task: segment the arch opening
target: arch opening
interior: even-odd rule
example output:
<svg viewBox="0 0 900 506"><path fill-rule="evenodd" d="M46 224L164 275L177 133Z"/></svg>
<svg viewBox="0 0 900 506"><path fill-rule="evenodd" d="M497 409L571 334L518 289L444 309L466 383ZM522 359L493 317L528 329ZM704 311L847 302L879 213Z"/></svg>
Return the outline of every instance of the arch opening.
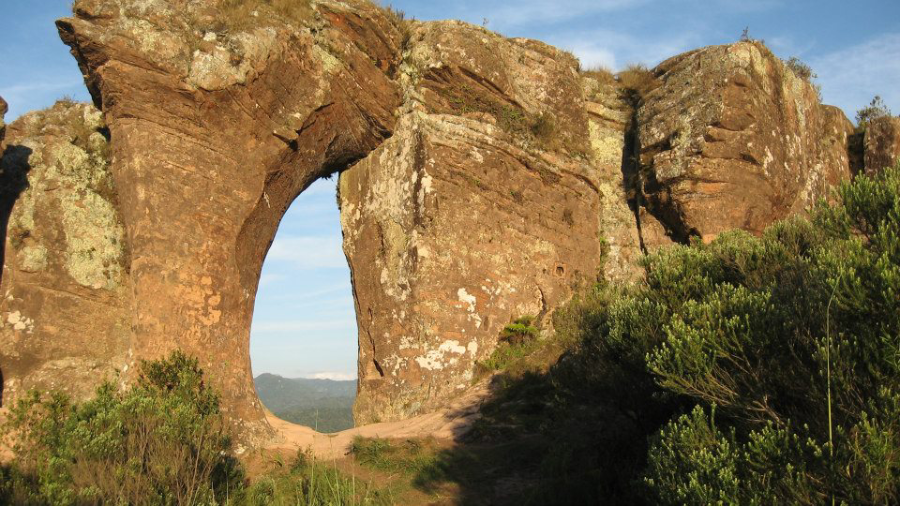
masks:
<svg viewBox="0 0 900 506"><path fill-rule="evenodd" d="M339 210L335 199L337 177L317 180L296 198L280 221L275 237L263 264L256 296L250 334L250 360L257 396L267 410L280 419L325 433L336 432L354 427L352 407L357 391L357 324L348 263L343 252Z"/></svg>

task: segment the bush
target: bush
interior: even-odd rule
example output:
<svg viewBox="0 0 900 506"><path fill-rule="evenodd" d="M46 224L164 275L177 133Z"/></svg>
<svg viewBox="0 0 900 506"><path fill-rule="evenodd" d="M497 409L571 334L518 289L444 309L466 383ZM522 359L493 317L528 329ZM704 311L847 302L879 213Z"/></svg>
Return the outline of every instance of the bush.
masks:
<svg viewBox="0 0 900 506"><path fill-rule="evenodd" d="M228 429L219 410L219 397L205 382L197 361L177 351L164 360L141 362L139 379L129 391L119 391L113 383L106 382L97 389L95 398L82 404L72 403L64 394L31 392L11 410L4 432L14 440L15 459L10 466L0 468L0 504L61 505L104 504L193 505L197 504L258 505L324 505L379 504L385 502L365 483L318 464L302 452L290 467L263 476L249 487L245 481L242 467L232 455L232 445Z"/></svg>
<svg viewBox="0 0 900 506"><path fill-rule="evenodd" d="M865 130L869 123L876 119L884 117L890 117L892 114L890 110L880 96L876 95L867 107L857 110L856 115L857 130L861 131Z"/></svg>
<svg viewBox="0 0 900 506"><path fill-rule="evenodd" d="M72 504L86 502L105 502L135 504L185 504L208 503L222 499L242 485L240 469L230 456L231 442L219 411L217 395L205 385L196 361L177 351L167 359L156 362L144 362L136 386L123 394L109 381L98 388L95 398L80 405L74 404L64 395L57 393L48 395L32 392L12 409L6 429L15 435L16 473L31 477L36 487L34 497L51 504Z"/></svg>
<svg viewBox="0 0 900 506"><path fill-rule="evenodd" d="M814 208L809 219L794 218L771 225L760 238L740 231L724 233L711 243L661 249L644 259L646 278L634 287L599 286L558 311L554 320L558 339L570 343L569 351L552 370L553 396L568 404L554 409L576 413L598 405L598 412L635 413L616 422L627 437L614 459L605 456L606 449L578 450L567 469L592 464L603 476L619 475L613 490L625 493L625 501L673 504L770 504L772 496L791 504L820 504L833 499L850 504L889 504L900 499L900 318L900 165L877 176L861 177L839 188L840 204Z"/></svg>

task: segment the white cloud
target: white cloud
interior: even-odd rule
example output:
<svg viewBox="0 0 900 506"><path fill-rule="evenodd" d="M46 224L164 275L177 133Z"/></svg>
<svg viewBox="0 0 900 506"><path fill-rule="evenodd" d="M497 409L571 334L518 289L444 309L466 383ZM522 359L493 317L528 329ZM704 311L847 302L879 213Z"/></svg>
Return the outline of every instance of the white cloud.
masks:
<svg viewBox="0 0 900 506"><path fill-rule="evenodd" d="M349 373L337 372L317 372L309 374L304 374L300 377L308 379L319 379L339 381L343 381L356 380L358 375Z"/></svg>
<svg viewBox="0 0 900 506"><path fill-rule="evenodd" d="M584 68L603 66L613 70L620 70L628 63L644 63L652 66L667 58L696 47L700 40L696 31L688 31L669 38L662 37L655 39L639 38L623 32L601 29L588 31L572 32L568 31L549 35L548 41L559 47L572 51L580 60Z"/></svg>
<svg viewBox="0 0 900 506"><path fill-rule="evenodd" d="M653 0L575 0L566 2L564 8L559 1L549 0L525 0L527 1L510 2L505 5L496 6L492 9L485 9L485 17L489 22L489 27L493 29L503 29L528 25L534 23L551 23L564 21L592 14L625 10L638 7Z"/></svg>
<svg viewBox="0 0 900 506"><path fill-rule="evenodd" d="M312 332L331 331L341 331L350 330L355 327L355 320L351 319L317 320L282 320L256 321L252 322L251 335L278 333Z"/></svg>
<svg viewBox="0 0 900 506"><path fill-rule="evenodd" d="M48 80L16 84L0 88L0 94L9 105L10 110L6 119L7 123L11 122L25 112L48 105L55 100L69 94L79 99L84 98L86 94L83 80L66 80L60 81L49 79Z"/></svg>
<svg viewBox="0 0 900 506"><path fill-rule="evenodd" d="M900 79L900 33L879 35L863 43L811 59L808 62L819 77L825 103L833 104L843 109L849 118L853 119L856 110L867 105L876 94L881 96L895 114L900 112L900 89L896 84Z"/></svg>
<svg viewBox="0 0 900 506"><path fill-rule="evenodd" d="M342 237L338 234L331 236L277 236L265 260L272 261L289 262L293 264L291 268L306 269L331 268L347 268L347 261L342 249Z"/></svg>

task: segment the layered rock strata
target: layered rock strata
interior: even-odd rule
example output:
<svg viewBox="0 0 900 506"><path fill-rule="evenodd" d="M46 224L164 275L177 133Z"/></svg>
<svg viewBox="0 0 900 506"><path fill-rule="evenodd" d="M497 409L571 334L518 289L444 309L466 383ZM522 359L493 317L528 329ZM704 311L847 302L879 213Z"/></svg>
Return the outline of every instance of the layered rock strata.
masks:
<svg viewBox="0 0 900 506"><path fill-rule="evenodd" d="M315 180L338 172L344 248L350 266L360 335L357 423L394 420L435 409L469 386L477 364L496 348L500 329L517 316L534 315L548 328L552 311L599 277L622 283L638 276L641 252L697 236L707 240L732 227L754 232L827 196L829 186L848 176L847 137L851 125L837 109L819 105L815 90L758 43L708 47L670 59L652 71L653 85L636 91L601 73L583 73L571 55L533 40L510 39L458 21L417 23L361 0L283 4L172 0L77 0L74 17L57 23L64 41L71 46L97 107L65 103L21 119L9 128L3 160L4 198L9 223L2 282L0 362L5 403L30 387L67 387L80 397L105 376L127 384L138 362L179 348L197 357L223 396L223 407L246 445L259 444L271 435L253 388L249 357L249 329L261 266L279 222L291 201Z"/></svg>

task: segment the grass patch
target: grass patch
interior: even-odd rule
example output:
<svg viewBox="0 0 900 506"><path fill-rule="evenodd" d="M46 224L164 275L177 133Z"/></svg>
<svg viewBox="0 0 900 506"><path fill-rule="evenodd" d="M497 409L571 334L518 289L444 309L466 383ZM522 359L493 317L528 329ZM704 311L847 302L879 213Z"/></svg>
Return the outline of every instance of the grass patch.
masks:
<svg viewBox="0 0 900 506"><path fill-rule="evenodd" d="M280 469L260 477L251 485L240 493L231 504L242 506L347 505L386 505L395 504L393 498L381 490L376 490L368 483L353 476L348 476L333 467L320 464L305 453L300 452L291 464L280 462Z"/></svg>
<svg viewBox="0 0 900 506"><path fill-rule="evenodd" d="M606 67L600 66L596 66L582 72L582 76L594 79L599 83L605 85L611 85L616 84L616 77L613 71Z"/></svg>
<svg viewBox="0 0 900 506"><path fill-rule="evenodd" d="M303 25L313 18L314 10L309 0L225 0L219 4L216 30L226 29L245 30L265 26L270 26L275 19L280 19L289 23Z"/></svg>
<svg viewBox="0 0 900 506"><path fill-rule="evenodd" d="M640 98L644 98L651 92L663 84L652 70L641 64L628 64L625 69L621 71L616 75L616 79L623 88Z"/></svg>

